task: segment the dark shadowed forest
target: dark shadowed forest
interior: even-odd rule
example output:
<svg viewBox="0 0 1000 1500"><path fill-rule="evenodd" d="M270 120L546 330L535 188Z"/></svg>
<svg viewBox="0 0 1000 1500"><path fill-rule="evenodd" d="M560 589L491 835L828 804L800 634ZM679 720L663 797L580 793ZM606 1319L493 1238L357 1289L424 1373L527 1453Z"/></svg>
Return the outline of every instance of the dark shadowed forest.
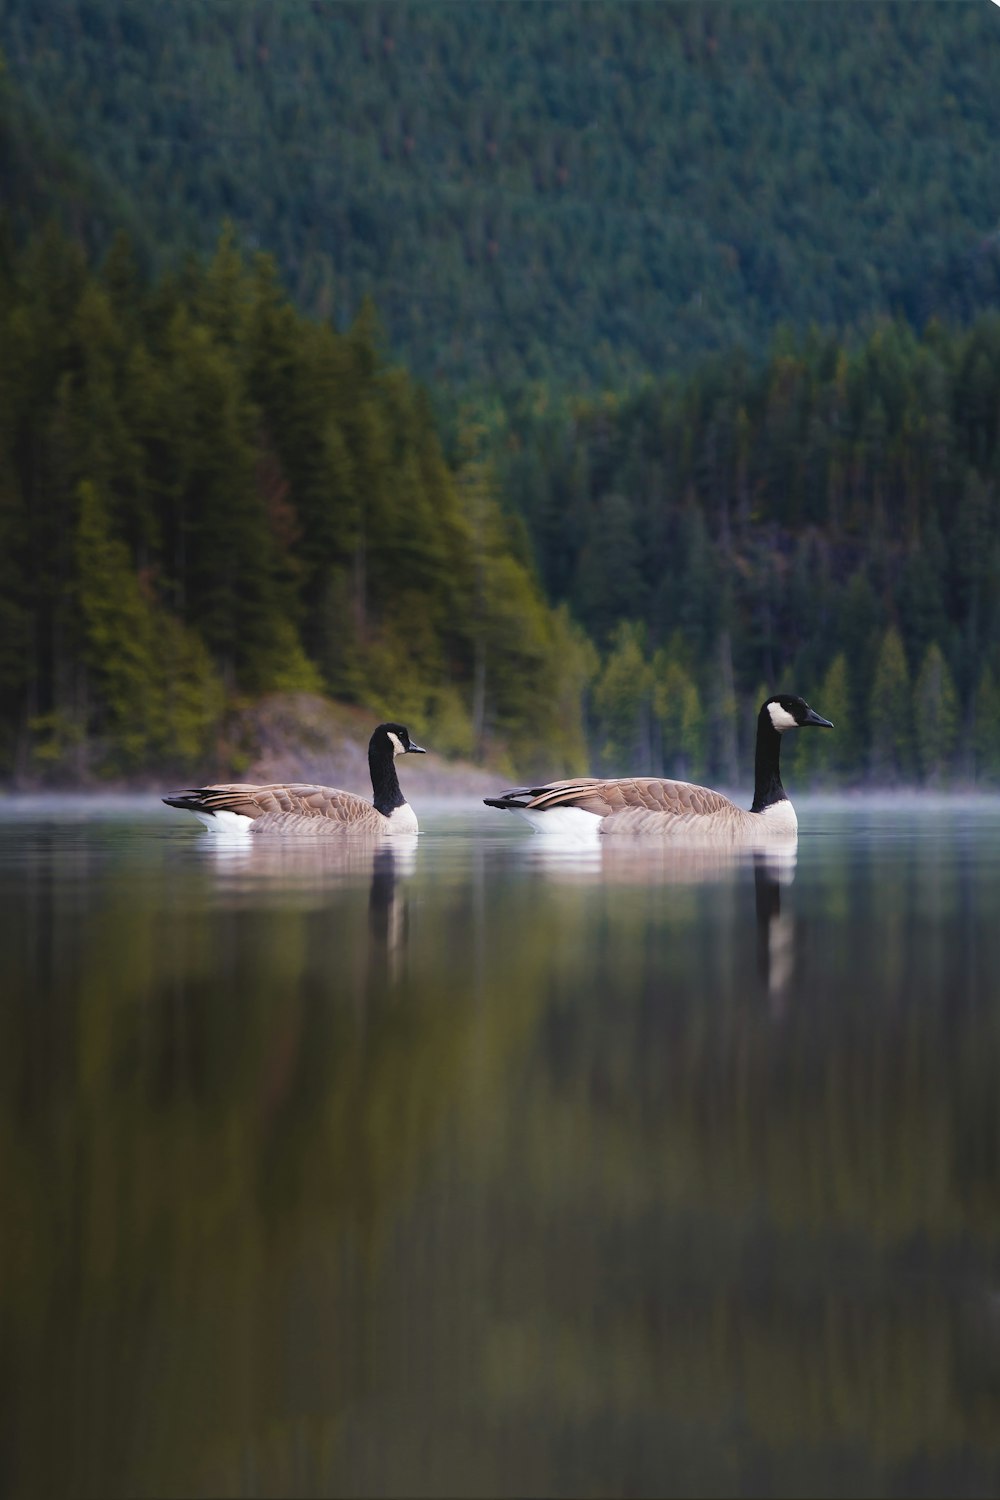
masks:
<svg viewBox="0 0 1000 1500"><path fill-rule="evenodd" d="M998 298L995 15L986 3L605 3L347 4L316 0L264 4L233 0L3 0L0 39L18 102L13 129L83 159L87 186L59 210L97 250L126 227L147 270L174 268L191 250L211 254L225 215L246 247L272 252L295 305L344 329L372 295L394 354L424 379L492 392L537 380L579 388L612 388L691 366L708 350L763 349L779 324L847 329L888 313L920 326L932 315L962 320Z"/></svg>
<svg viewBox="0 0 1000 1500"><path fill-rule="evenodd" d="M990 782L1000 778L1000 266L994 120L996 19L984 5L194 5L182 0L151 10L130 0L7 0L0 10L0 189L0 775L28 781L124 776L210 761L228 713L266 693L307 689L412 721L436 748L526 773L631 768L734 781L745 775L757 702L779 686L805 693L838 727L797 747L795 775L819 783Z"/></svg>

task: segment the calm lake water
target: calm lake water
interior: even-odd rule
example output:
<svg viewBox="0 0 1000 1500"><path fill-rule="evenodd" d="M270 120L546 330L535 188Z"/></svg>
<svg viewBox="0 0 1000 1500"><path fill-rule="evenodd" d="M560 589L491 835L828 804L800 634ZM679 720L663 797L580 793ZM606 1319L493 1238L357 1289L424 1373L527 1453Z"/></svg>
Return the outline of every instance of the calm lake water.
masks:
<svg viewBox="0 0 1000 1500"><path fill-rule="evenodd" d="M1000 1483L1000 804L799 804L801 833L794 866L612 841L598 851L551 850L519 820L477 807L418 806L425 829L413 850L270 842L220 851L193 820L148 801L129 808L0 806L0 1489L10 1497L214 1495L996 1495Z"/></svg>

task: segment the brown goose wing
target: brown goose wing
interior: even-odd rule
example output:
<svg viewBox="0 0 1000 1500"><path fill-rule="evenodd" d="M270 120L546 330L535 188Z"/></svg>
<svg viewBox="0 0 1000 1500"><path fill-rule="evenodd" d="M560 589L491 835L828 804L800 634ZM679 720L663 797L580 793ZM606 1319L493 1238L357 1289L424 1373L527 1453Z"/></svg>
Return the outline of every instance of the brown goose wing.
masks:
<svg viewBox="0 0 1000 1500"><path fill-rule="evenodd" d="M507 809L543 807L559 805L577 805L573 799L602 784L597 778L577 778L552 782L534 787L529 786L509 789L496 798L484 799L487 805Z"/></svg>
<svg viewBox="0 0 1000 1500"><path fill-rule="evenodd" d="M628 778L605 780L587 778L556 783L534 791L532 797L521 805L541 810L557 806L578 807L606 818L634 811L659 813L680 819L691 820L737 809L729 799L711 789L688 783L658 778Z"/></svg>
<svg viewBox="0 0 1000 1500"><path fill-rule="evenodd" d="M218 784L183 794L184 801L177 799L173 804L207 812L227 811L248 817L253 823L255 832L264 832L270 829L286 831L331 831L346 827L358 828L380 826L381 817L371 803L354 794L334 788L309 784Z"/></svg>

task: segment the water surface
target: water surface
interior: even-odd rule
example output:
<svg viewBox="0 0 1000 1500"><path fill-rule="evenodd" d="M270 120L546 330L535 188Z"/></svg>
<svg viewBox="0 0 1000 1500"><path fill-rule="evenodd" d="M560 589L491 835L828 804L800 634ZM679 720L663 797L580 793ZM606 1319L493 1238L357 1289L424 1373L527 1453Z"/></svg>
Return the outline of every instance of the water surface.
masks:
<svg viewBox="0 0 1000 1500"><path fill-rule="evenodd" d="M997 1494L1000 1478L1000 804L803 804L794 863L622 844L552 851L518 819L475 807L420 809L425 830L412 848L266 843L219 851L191 820L148 804L0 804L0 1319L0 1487L8 1495L600 1495Z"/></svg>

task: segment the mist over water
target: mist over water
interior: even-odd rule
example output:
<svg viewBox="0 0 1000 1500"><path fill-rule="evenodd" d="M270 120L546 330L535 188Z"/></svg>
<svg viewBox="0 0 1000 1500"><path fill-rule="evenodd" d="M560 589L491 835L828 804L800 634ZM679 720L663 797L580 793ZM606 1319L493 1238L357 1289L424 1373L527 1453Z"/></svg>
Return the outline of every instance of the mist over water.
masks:
<svg viewBox="0 0 1000 1500"><path fill-rule="evenodd" d="M270 840L221 849L190 819L147 800L10 803L0 807L0 1196L5 1218L0 1243L0 1479L8 1495L982 1494L1000 1487L1000 801L799 799L799 847L785 859L608 839L594 849L552 846L516 818L475 806L419 805L423 833L398 845Z"/></svg>

